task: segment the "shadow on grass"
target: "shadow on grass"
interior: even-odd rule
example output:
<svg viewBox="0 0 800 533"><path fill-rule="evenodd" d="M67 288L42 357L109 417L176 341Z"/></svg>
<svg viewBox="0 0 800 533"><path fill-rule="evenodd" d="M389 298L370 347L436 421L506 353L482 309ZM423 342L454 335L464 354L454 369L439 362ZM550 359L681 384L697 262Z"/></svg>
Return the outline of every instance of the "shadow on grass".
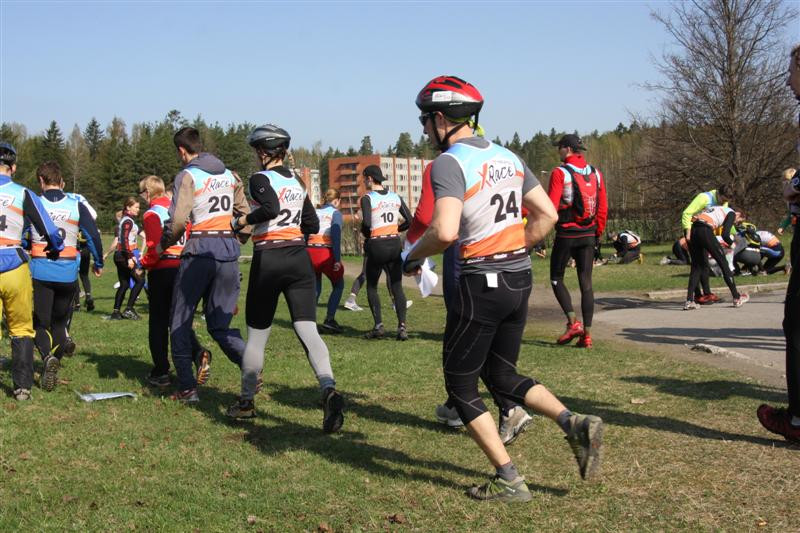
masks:
<svg viewBox="0 0 800 533"><path fill-rule="evenodd" d="M624 328L621 333L626 339L643 343L660 344L686 344L707 343L731 349L744 348L777 352L782 352L786 349L782 330L778 328L716 328L666 327L651 327L649 328Z"/></svg>
<svg viewBox="0 0 800 533"><path fill-rule="evenodd" d="M613 409L610 404L590 401L578 398L562 397L559 399L572 409L579 412L596 415L602 418L605 423L625 427L636 427L688 436L702 439L744 442L772 447L781 444L775 444L781 441L749 435L737 434L698 425L690 422L662 416L655 416ZM753 428L758 428L759 424L753 411ZM713 417L709 422L714 423Z"/></svg>
<svg viewBox="0 0 800 533"><path fill-rule="evenodd" d="M92 352L81 352L85 356L88 362L96 366L98 377L109 379L116 379L122 377L138 381L146 385L147 383L147 377L152 368L152 364L147 363L134 356L126 356L118 354L100 354Z"/></svg>
<svg viewBox="0 0 800 533"><path fill-rule="evenodd" d="M652 376L631 376L619 378L623 382L644 384L653 386L658 392L700 400L726 400L736 396L760 401L768 403L783 403L786 398L786 393L778 388L749 383L726 380L716 380L700 382L671 378Z"/></svg>

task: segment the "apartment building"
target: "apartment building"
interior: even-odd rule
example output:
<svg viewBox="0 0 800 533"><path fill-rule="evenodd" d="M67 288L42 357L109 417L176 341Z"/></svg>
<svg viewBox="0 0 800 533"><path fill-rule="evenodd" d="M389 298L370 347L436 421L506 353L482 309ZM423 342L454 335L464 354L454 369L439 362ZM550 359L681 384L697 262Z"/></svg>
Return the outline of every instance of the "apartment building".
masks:
<svg viewBox="0 0 800 533"><path fill-rule="evenodd" d="M321 203L322 195L320 179L320 173L318 169L313 169L306 167L302 167L300 168L296 168L295 170L305 185L312 203L316 206Z"/></svg>
<svg viewBox="0 0 800 533"><path fill-rule="evenodd" d="M384 186L396 193L405 201L412 213L416 209L422 189L422 177L425 166L432 161L422 159L391 156L369 155L337 158L329 160L329 179L330 187L339 189L341 197L340 210L345 218L353 218L357 216L359 211L359 200L366 192L361 175L364 168L370 165L378 165L386 179Z"/></svg>

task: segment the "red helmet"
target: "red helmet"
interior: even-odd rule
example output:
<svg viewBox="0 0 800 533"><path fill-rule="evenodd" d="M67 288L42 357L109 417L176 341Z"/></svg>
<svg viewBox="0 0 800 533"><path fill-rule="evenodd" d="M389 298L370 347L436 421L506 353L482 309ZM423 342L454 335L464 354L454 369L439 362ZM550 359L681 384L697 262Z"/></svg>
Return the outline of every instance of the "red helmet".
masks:
<svg viewBox="0 0 800 533"><path fill-rule="evenodd" d="M474 86L460 78L453 76L439 76L427 83L419 93L416 99L416 106L425 113L440 112L447 117L459 119L478 114L483 104L483 98L479 91Z"/></svg>

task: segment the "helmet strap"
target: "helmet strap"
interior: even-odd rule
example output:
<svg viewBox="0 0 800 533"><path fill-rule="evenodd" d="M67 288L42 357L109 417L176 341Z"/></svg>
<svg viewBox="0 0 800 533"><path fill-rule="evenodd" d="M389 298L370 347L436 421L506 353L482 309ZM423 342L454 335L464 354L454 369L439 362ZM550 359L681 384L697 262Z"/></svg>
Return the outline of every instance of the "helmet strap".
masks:
<svg viewBox="0 0 800 533"><path fill-rule="evenodd" d="M442 152L446 151L449 147L449 140L454 134L468 124L464 122L457 125L450 130L446 133L443 139L439 138L438 130L434 127L435 136L440 149Z"/></svg>

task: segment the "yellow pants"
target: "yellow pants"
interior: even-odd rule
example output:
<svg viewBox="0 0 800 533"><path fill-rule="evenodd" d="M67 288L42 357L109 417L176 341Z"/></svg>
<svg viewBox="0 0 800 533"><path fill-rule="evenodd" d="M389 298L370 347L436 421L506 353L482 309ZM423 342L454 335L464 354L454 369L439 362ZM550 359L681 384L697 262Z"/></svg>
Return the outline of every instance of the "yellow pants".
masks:
<svg viewBox="0 0 800 533"><path fill-rule="evenodd" d="M0 313L5 312L10 337L34 337L33 322L33 291L29 265L25 263L15 269L0 273Z"/></svg>

